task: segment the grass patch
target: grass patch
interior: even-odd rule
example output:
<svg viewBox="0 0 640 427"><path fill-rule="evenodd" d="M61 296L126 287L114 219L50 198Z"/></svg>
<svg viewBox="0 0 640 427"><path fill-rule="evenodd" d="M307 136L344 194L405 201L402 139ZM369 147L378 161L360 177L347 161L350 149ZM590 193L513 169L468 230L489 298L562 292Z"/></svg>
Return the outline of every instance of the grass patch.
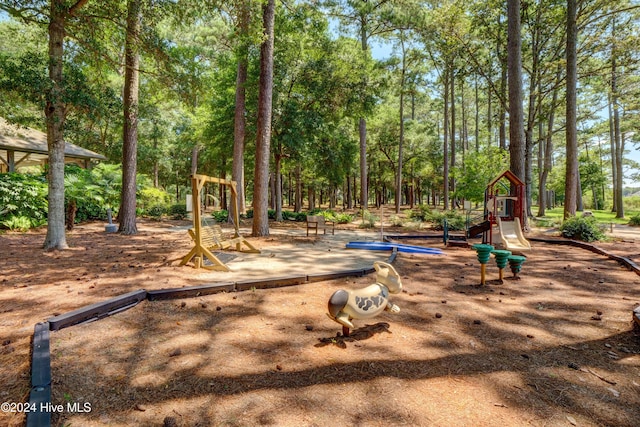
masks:
<svg viewBox="0 0 640 427"><path fill-rule="evenodd" d="M640 211L636 210L625 210L625 218L615 218L616 214L608 210L590 210L597 223L610 224L628 224L630 217L640 215ZM545 212L545 217L537 218L543 222L551 221L552 222L560 222L563 220L564 210L563 206L552 209L547 209ZM577 212L576 216L580 217L582 216L582 212ZM535 212L536 207L532 207L532 211Z"/></svg>

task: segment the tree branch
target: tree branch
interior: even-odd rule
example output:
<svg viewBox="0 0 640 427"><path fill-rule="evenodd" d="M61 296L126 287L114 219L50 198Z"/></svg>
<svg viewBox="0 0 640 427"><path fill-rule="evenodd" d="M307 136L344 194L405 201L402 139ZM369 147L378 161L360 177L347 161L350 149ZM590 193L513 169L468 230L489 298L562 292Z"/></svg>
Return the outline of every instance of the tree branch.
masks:
<svg viewBox="0 0 640 427"><path fill-rule="evenodd" d="M89 1L87 0L78 0L77 2L68 9L68 14L71 16L75 16L75 13L81 8Z"/></svg>

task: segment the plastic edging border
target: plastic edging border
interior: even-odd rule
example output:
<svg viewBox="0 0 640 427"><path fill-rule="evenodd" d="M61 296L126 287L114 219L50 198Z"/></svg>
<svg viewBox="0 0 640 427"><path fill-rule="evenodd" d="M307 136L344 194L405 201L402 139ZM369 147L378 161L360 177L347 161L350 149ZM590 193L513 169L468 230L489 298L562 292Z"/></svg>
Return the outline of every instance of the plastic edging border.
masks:
<svg viewBox="0 0 640 427"><path fill-rule="evenodd" d="M90 320L98 319L120 310L132 307L147 298L147 291L143 289L120 295L105 301L96 303L49 319L50 330L57 330Z"/></svg>
<svg viewBox="0 0 640 427"><path fill-rule="evenodd" d="M27 427L49 426L51 423L51 414L48 410L41 411L43 405L47 405L51 403L51 382L50 351L50 326L48 322L44 322L35 324L32 347L31 378L31 387L29 399L29 412L27 412L26 423Z"/></svg>

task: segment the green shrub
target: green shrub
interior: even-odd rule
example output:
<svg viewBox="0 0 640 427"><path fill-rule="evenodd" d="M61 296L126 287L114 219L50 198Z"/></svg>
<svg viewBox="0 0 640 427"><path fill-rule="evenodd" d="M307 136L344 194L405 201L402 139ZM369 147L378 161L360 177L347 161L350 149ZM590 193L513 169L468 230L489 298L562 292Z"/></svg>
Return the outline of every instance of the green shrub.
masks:
<svg viewBox="0 0 640 427"><path fill-rule="evenodd" d="M392 215L390 219L392 225L395 226L402 227L404 224L402 218L399 217L395 215Z"/></svg>
<svg viewBox="0 0 640 427"><path fill-rule="evenodd" d="M68 207L70 203L75 203L76 209L74 219L74 223L95 219L106 219L105 193L105 189L94 182L94 176L91 171L83 169L76 165L70 165L65 165L65 205Z"/></svg>
<svg viewBox="0 0 640 427"><path fill-rule="evenodd" d="M165 191L161 189L152 187L145 187L138 190L137 197L137 205L149 214L149 210L155 207L161 206L165 207L168 206L171 199L170 195Z"/></svg>
<svg viewBox="0 0 640 427"><path fill-rule="evenodd" d="M573 217L568 219L561 225L560 229L564 237L574 239L590 242L605 239L605 234L599 226L595 217Z"/></svg>
<svg viewBox="0 0 640 427"><path fill-rule="evenodd" d="M448 225L448 229L451 231L455 231L464 230L466 227L466 220L464 216L460 214L455 211L448 211L444 212L434 212L430 214L427 218L427 222L431 223L433 227L437 230L442 230L444 227L444 221L446 218Z"/></svg>
<svg viewBox="0 0 640 427"><path fill-rule="evenodd" d="M365 211L361 212L363 221L360 225L359 223L359 228L374 228L375 226L375 222L378 221L378 218L370 212L367 210L363 210Z"/></svg>
<svg viewBox="0 0 640 427"><path fill-rule="evenodd" d="M166 211L166 209L164 205L155 205L150 207L150 208L146 210L146 215L154 219L158 220L162 218L162 216Z"/></svg>
<svg viewBox="0 0 640 427"><path fill-rule="evenodd" d="M212 216L215 221L219 223L227 222L229 215L228 211L226 210L218 210L220 211L216 211L212 212Z"/></svg>
<svg viewBox="0 0 640 427"><path fill-rule="evenodd" d="M100 194L103 200L103 206L117 211L119 209L121 190L122 173L120 165L114 164L101 163L90 170L91 182L100 189Z"/></svg>
<svg viewBox="0 0 640 427"><path fill-rule="evenodd" d="M90 170L83 169L75 165L65 165L65 205L76 203L75 222L79 222L94 219L106 219L107 208L118 211L121 186L121 165L108 165L103 163ZM15 219L14 217L28 217L32 228L46 223L48 206L47 199L48 189L44 175L12 174L0 174L0 225L6 227L18 225L17 230L25 227L24 219ZM140 175L137 180L139 184L137 214L145 214L157 217L160 209L165 210L171 197L162 190L151 187L149 180Z"/></svg>
<svg viewBox="0 0 640 427"><path fill-rule="evenodd" d="M306 221L307 213L301 212L283 211L283 219L288 220L300 222L302 222Z"/></svg>
<svg viewBox="0 0 640 427"><path fill-rule="evenodd" d="M334 211L330 210L325 210L318 208L316 208L306 213L305 217L305 221L307 215L322 216L325 220L330 221L336 222L336 215Z"/></svg>
<svg viewBox="0 0 640 427"><path fill-rule="evenodd" d="M466 220L465 216L456 212L452 211L445 212L445 216L448 222L450 230L458 231L466 229Z"/></svg>
<svg viewBox="0 0 640 427"><path fill-rule="evenodd" d="M339 214L334 211L330 209L325 210L323 209L317 208L302 214L305 217L300 219L302 221L306 221L306 216L311 215L316 215L324 216L325 220L334 222L340 224L344 224L353 221L354 216L346 213Z"/></svg>
<svg viewBox="0 0 640 427"><path fill-rule="evenodd" d="M275 220L275 210L271 209L268 209L268 218L274 220ZM252 218L254 213L252 209L246 211L245 217L249 219Z"/></svg>
<svg viewBox="0 0 640 427"><path fill-rule="evenodd" d="M169 209L168 210L169 215L174 219L179 220L185 219L187 216L187 210L185 202L180 204L177 204L171 205Z"/></svg>
<svg viewBox="0 0 640 427"><path fill-rule="evenodd" d="M29 230L30 228L38 226L37 224L34 224L31 218L24 216L12 216L0 221L2 225L10 230L24 232Z"/></svg>
<svg viewBox="0 0 640 427"><path fill-rule="evenodd" d="M26 175L14 173L8 174L0 174L0 223L5 227L12 229L21 229L35 227L46 223L48 204L46 195L48 191L46 182L42 176L34 175ZM26 218L29 222L28 227L23 219L14 219L17 218Z"/></svg>
<svg viewBox="0 0 640 427"><path fill-rule="evenodd" d="M335 215L335 222L338 224L347 224L353 221L354 218L353 215L345 213L340 213Z"/></svg>
<svg viewBox="0 0 640 427"><path fill-rule="evenodd" d="M335 217L336 215L334 211L330 210L323 210L317 213L322 216L323 216L325 220L330 221L334 221L335 223Z"/></svg>
<svg viewBox="0 0 640 427"><path fill-rule="evenodd" d="M409 214L410 219L422 222L427 222L432 215L431 210L428 205L423 204L416 206Z"/></svg>
<svg viewBox="0 0 640 427"><path fill-rule="evenodd" d="M631 216L629 220L628 225L633 226L640 226L640 214L636 214L636 215Z"/></svg>

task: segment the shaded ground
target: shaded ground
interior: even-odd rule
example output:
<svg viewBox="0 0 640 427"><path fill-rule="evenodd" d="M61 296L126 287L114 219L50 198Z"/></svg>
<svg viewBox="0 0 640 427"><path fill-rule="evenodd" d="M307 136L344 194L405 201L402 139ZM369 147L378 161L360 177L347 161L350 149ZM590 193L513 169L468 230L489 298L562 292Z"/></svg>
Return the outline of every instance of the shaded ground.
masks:
<svg viewBox="0 0 640 427"><path fill-rule="evenodd" d="M270 290L260 290L162 302L147 302L110 318L52 333L53 403L90 403L91 413L64 413L54 417L54 425L110 426L161 425L174 421L181 426L236 425L527 425L640 426L640 338L631 330L631 309L640 302L639 277L611 261L583 250L535 243L519 279L496 284L497 270L492 260L488 268L489 286L479 287L479 268L473 250L448 248L444 257L401 254L394 265L403 278L406 292L392 297L402 312L382 315L368 322L360 321L350 339L335 335L341 328L325 316L327 299L335 289L363 287L373 282L373 276ZM30 340L34 324L51 316L139 288L153 289L210 283L215 275L164 263L185 254L191 246L185 234L168 230L174 223L144 223L138 236L104 235L101 223L74 230L68 238L73 250L49 254L38 249L44 238L42 232L0 235L3 274L0 283L0 355L1 401L25 402L28 397ZM317 259L335 250L337 243L329 238L307 239L302 228L298 233L251 240L265 252L291 244L316 251ZM639 261L640 247L630 240L598 245ZM24 417L0 412L0 425L21 425ZM440 247L438 240L403 242ZM310 273L322 263L306 266Z"/></svg>

